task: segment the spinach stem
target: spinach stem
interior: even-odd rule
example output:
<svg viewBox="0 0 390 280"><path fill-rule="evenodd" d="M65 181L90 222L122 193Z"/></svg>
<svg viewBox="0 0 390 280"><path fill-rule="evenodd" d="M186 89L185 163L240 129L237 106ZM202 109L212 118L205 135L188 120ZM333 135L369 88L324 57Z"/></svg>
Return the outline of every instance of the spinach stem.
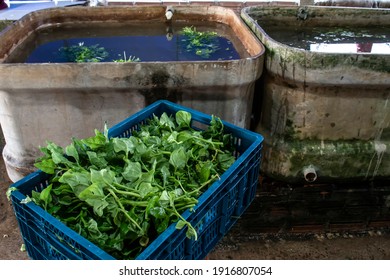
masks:
<svg viewBox="0 0 390 280"><path fill-rule="evenodd" d="M212 176L209 180L205 182L198 188L194 190L187 193L189 195L193 194L199 191L210 184L215 181L215 179L219 178L219 176L220 175L216 174Z"/></svg>
<svg viewBox="0 0 390 280"><path fill-rule="evenodd" d="M185 219L184 219L174 206L172 206L172 209L165 209L172 212L186 224L188 228L192 230L194 234L194 238L196 242L197 238L197 233L194 227Z"/></svg>
<svg viewBox="0 0 390 280"><path fill-rule="evenodd" d="M148 201L134 201L128 200L124 200L123 199L122 204L127 205L136 206L143 207L147 207L148 203Z"/></svg>
<svg viewBox="0 0 390 280"><path fill-rule="evenodd" d="M141 198L141 194L140 196L138 193L126 191L119 190L112 185L110 183L110 187L114 190L119 194L127 195L139 198Z"/></svg>
<svg viewBox="0 0 390 280"><path fill-rule="evenodd" d="M195 203L191 204L187 204L182 206L177 205L180 206L176 208L178 212L179 210L180 212L186 210L195 206L197 204Z"/></svg>
<svg viewBox="0 0 390 280"><path fill-rule="evenodd" d="M110 189L108 189L108 190L114 198L117 203L119 207L119 210L124 214L126 218L134 224L142 233L143 235L143 230L137 222L133 219L130 216L125 209L123 205L120 201L118 197L116 195L114 191Z"/></svg>

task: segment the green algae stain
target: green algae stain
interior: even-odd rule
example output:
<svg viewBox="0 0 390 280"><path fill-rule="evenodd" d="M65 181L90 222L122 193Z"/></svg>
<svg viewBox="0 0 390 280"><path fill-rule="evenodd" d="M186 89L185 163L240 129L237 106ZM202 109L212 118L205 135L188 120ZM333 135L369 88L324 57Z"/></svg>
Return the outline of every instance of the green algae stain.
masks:
<svg viewBox="0 0 390 280"><path fill-rule="evenodd" d="M352 69L353 67L375 71L379 72L390 73L390 55L374 55L352 54L337 54L317 53L306 51L296 50L298 51L286 51L283 47L271 49L268 47L267 55L271 54L273 59L278 58L284 65L287 63L291 63L307 69L329 69L337 67L344 67L348 66Z"/></svg>
<svg viewBox="0 0 390 280"><path fill-rule="evenodd" d="M272 150L274 151L266 161L269 162L277 162L281 160L289 165L289 170L282 174L279 172L274 172L273 176L278 179L283 180L287 179L292 182L303 181L303 168L312 165L318 168L318 177L321 182L336 180L340 181L354 179L358 180L365 179L373 179L373 177L385 177L389 175L390 162L385 160L386 156L381 159L379 154L375 149L375 141L351 140L324 141L309 139L311 140L293 140L287 141L284 139L272 144ZM266 144L264 149L271 149ZM390 143L386 145L390 146Z"/></svg>
<svg viewBox="0 0 390 280"><path fill-rule="evenodd" d="M5 28L13 23L13 21L9 20L0 20L0 32L4 30Z"/></svg>
<svg viewBox="0 0 390 280"><path fill-rule="evenodd" d="M267 48L266 58L269 57L273 60L279 60L282 65L289 63L299 66L305 69L329 69L339 67L345 67L365 69L379 72L390 73L390 55L383 54L359 53L328 53L312 51L306 48L311 42L318 43L330 42L331 43L354 42L354 40L361 40L371 42L375 38L387 43L390 38L387 34L388 26L365 26L364 28L353 25L349 26L341 25L337 21L319 26L310 23L310 21L301 22L296 20L296 14L297 10L283 7L278 8L254 7L249 10L248 15L250 19L246 19L246 21L256 35ZM326 11L319 11L311 10L308 17L312 18L318 16L323 12L327 15ZM362 10L360 11L352 11L358 16L371 15L370 11ZM314 36L305 45L305 37ZM303 44L303 48L292 45L289 45L290 40L292 44ZM337 15L341 20L345 15L342 13ZM330 13L335 13L337 9L334 11L327 11Z"/></svg>

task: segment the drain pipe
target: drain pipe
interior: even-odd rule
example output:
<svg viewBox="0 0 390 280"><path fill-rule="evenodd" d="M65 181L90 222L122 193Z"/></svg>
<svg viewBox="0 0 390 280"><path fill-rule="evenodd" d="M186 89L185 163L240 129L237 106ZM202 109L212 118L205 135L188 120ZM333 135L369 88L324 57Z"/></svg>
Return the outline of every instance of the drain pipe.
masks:
<svg viewBox="0 0 390 280"><path fill-rule="evenodd" d="M311 183L317 180L317 176L316 169L313 165L311 165L304 167L303 170L304 179L308 182Z"/></svg>
<svg viewBox="0 0 390 280"><path fill-rule="evenodd" d="M165 14L166 18L168 21L172 19L174 12L174 10L172 6L167 6Z"/></svg>

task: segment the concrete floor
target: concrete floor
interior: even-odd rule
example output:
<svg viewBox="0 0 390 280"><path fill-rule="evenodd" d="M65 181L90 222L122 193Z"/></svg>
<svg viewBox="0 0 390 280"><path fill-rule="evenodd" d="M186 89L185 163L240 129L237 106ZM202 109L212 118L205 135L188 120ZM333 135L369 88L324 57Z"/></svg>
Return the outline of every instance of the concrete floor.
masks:
<svg viewBox="0 0 390 280"><path fill-rule="evenodd" d="M33 11L38 10L56 7L62 7L70 5L77 3L82 3L84 2L68 1L61 1L56 3L54 2L37 3L19 4L15 4L10 7L10 8L2 10L0 10L0 20L17 20L29 13Z"/></svg>

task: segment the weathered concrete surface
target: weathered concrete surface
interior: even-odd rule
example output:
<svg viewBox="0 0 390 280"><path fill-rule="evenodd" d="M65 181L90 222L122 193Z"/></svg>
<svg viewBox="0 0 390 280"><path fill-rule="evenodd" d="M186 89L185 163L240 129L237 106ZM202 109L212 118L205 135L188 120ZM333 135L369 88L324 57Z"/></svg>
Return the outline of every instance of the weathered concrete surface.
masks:
<svg viewBox="0 0 390 280"><path fill-rule="evenodd" d="M338 6L355 7L359 7L378 8L390 8L390 1L388 0L320 0L315 2L317 3L314 3L314 0L303 0L306 2L311 2L310 5L314 4L319 6ZM308 5L310 4L306 4L304 5ZM303 5L305 4L300 4Z"/></svg>
<svg viewBox="0 0 390 280"><path fill-rule="evenodd" d="M316 27L321 26L390 26L390 10L378 9L335 8L323 7L250 7L243 10L242 17L266 47L266 54L264 84L260 109L261 117L256 130L265 136L264 157L262 164L262 171L271 176L291 182L304 180L303 169L309 166L314 166L317 173L318 181L357 180L369 180L390 177L390 55L369 54L365 53L347 54L338 53L332 54L308 51L288 46L276 41L267 34L263 26L276 25L283 26L287 25ZM304 21L299 19L303 12L306 16Z"/></svg>
<svg viewBox="0 0 390 280"><path fill-rule="evenodd" d="M0 84L0 119L6 143L3 155L10 177L14 181L33 171L32 164L39 154L38 147L45 145L47 140L63 145L69 144L72 137L84 138L92 135L95 128L101 129L105 122L111 126L159 99L167 99L209 114L213 114L242 127L248 127L250 122L255 81L261 76L263 67L264 49L262 45L235 12L222 7L200 6L180 6L174 7L175 12L173 20L190 21L194 19L221 23L231 28L245 49L245 55L241 59L224 61L156 62L116 63L47 63L35 64L9 63L17 52L16 47L37 29L55 24L96 22L109 24L130 21L151 21L165 23L165 6L134 7L128 6L113 6L111 7L74 7L60 8L38 11L28 14L2 33L0 43Z"/></svg>

